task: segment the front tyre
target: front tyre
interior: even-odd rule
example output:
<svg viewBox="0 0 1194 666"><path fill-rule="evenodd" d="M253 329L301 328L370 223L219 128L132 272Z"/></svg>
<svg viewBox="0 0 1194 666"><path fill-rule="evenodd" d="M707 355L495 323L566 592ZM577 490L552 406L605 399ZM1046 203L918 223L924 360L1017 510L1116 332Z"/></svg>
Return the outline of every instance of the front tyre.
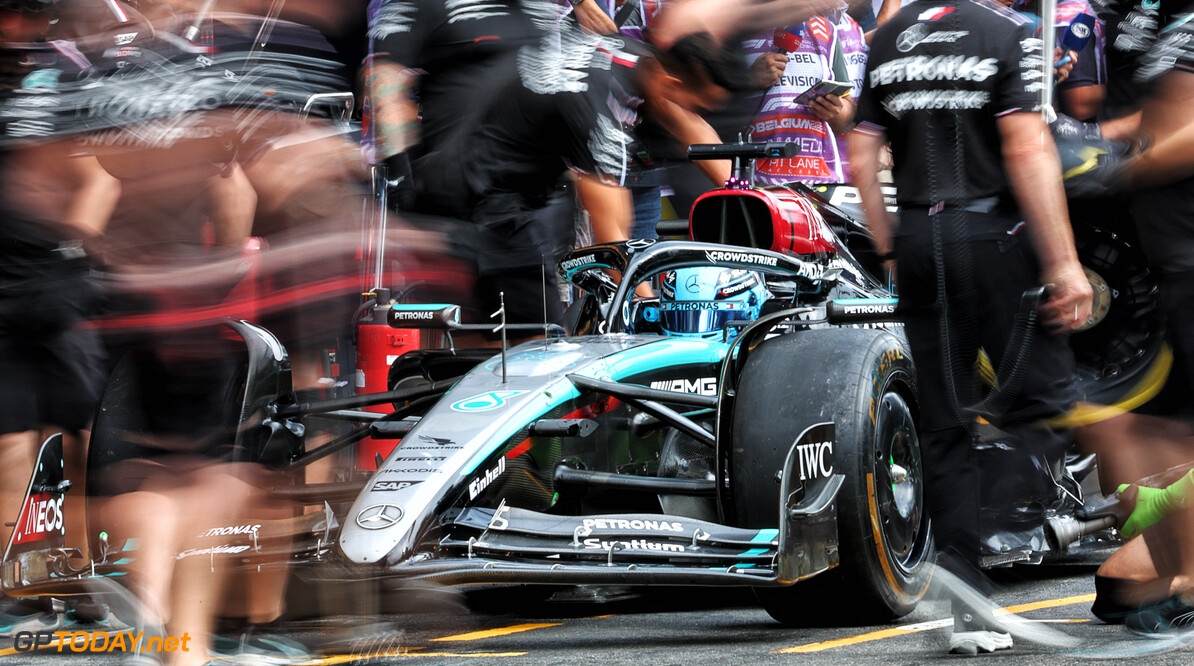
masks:
<svg viewBox="0 0 1194 666"><path fill-rule="evenodd" d="M788 626L876 624L889 621L911 612L924 594L932 551L928 519L923 508L923 466L914 420L915 374L904 339L886 331L867 329L821 329L782 336L762 343L748 358L739 383L727 469L733 486L726 516L742 527L778 527L778 485L775 479L794 437L810 425L832 419L837 429L832 471L846 477L837 499L840 563L836 568L786 588L762 588L756 591L765 609L775 619Z"/></svg>

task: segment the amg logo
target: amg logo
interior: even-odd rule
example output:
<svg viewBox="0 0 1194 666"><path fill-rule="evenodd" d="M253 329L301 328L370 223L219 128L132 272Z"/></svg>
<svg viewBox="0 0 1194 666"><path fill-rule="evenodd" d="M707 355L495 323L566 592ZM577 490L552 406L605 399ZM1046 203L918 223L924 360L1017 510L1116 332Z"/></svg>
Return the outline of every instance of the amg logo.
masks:
<svg viewBox="0 0 1194 666"><path fill-rule="evenodd" d="M777 258L768 256L741 252L717 251L710 250L705 253L708 261L715 263L724 261L770 266L774 267L777 266Z"/></svg>
<svg viewBox="0 0 1194 666"><path fill-rule="evenodd" d="M498 459L497 465L488 471L481 477L474 479L469 485L469 492L470 500L474 499L506 470L505 458L503 457Z"/></svg>
<svg viewBox="0 0 1194 666"><path fill-rule="evenodd" d="M828 467L826 467L826 454L832 456L833 448L833 441L804 444L797 447L800 466L800 480L805 480L811 478L828 478L833 472L832 457Z"/></svg>
<svg viewBox="0 0 1194 666"><path fill-rule="evenodd" d="M844 314L890 314L895 312L896 308L895 304L881 304L877 305L846 305L843 310Z"/></svg>
<svg viewBox="0 0 1194 666"><path fill-rule="evenodd" d="M663 380L651 382L650 388L667 391L712 396L717 395L717 382L715 378L709 377L691 380L685 379Z"/></svg>
<svg viewBox="0 0 1194 666"><path fill-rule="evenodd" d="M584 548L591 549L610 550L616 546L626 549L682 553L686 550L684 545L678 544L651 542L645 540L635 539L628 541L604 541L594 538L583 539Z"/></svg>
<svg viewBox="0 0 1194 666"><path fill-rule="evenodd" d="M681 533L685 530L680 522L672 522L651 520L603 519L593 519L587 518L582 521L583 527L591 529L613 529L655 531L664 531Z"/></svg>
<svg viewBox="0 0 1194 666"><path fill-rule="evenodd" d="M436 313L433 311L411 311L393 310L392 315L395 319L410 320L428 320L433 319Z"/></svg>
<svg viewBox="0 0 1194 666"><path fill-rule="evenodd" d="M583 256L561 262L560 266L563 271L568 271L584 265L596 263L594 254L589 254Z"/></svg>

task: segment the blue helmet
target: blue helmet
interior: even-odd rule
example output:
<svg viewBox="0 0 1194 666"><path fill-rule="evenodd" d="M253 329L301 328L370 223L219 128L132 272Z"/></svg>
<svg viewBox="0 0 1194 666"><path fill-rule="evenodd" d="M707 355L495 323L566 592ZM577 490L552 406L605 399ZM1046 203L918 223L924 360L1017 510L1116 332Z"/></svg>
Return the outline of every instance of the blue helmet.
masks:
<svg viewBox="0 0 1194 666"><path fill-rule="evenodd" d="M758 273L744 270L713 267L695 267L668 271L662 274L661 297L661 327L669 334L714 338L720 336L725 324L731 321L756 319L768 294L762 276Z"/></svg>

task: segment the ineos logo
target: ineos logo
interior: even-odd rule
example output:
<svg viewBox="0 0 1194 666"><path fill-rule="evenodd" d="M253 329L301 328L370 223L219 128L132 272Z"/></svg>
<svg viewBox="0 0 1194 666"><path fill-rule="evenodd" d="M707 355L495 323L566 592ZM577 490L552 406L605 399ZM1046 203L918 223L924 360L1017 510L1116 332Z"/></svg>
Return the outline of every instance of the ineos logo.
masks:
<svg viewBox="0 0 1194 666"><path fill-rule="evenodd" d="M361 528L372 530L382 529L395 525L401 518L403 514L401 507L390 504L378 504L363 509L356 518L356 522Z"/></svg>

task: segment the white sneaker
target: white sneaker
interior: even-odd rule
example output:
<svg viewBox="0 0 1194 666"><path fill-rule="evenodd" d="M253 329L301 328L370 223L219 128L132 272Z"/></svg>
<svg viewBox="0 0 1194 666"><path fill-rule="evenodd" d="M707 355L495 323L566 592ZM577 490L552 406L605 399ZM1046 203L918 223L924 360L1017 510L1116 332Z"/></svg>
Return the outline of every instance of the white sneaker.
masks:
<svg viewBox="0 0 1194 666"><path fill-rule="evenodd" d="M1009 633L986 630L958 632L952 632L949 643L949 653L954 654L975 655L981 653L987 653L1005 649L1010 649L1013 645L1013 640Z"/></svg>

